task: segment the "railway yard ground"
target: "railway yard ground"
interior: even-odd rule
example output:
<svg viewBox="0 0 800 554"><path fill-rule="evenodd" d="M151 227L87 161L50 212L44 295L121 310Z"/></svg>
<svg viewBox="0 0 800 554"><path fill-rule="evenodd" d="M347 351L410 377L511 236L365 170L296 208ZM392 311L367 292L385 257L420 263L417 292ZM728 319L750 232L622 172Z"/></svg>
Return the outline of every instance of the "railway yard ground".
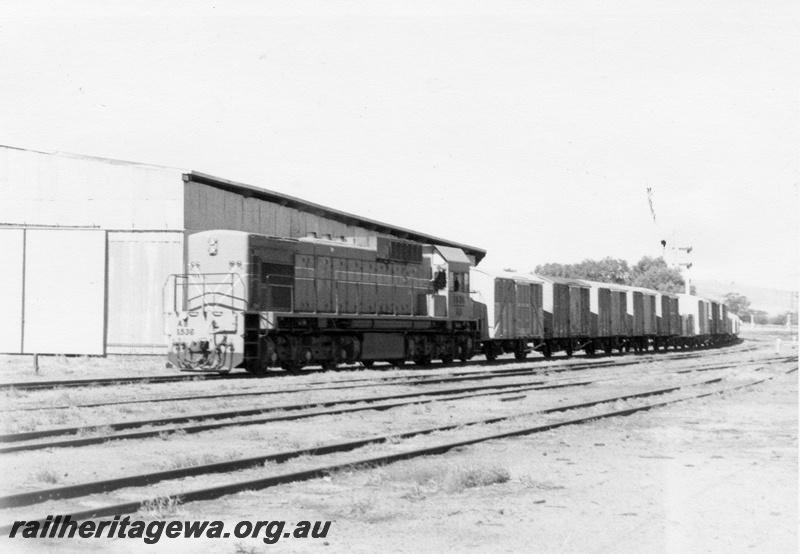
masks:
<svg viewBox="0 0 800 554"><path fill-rule="evenodd" d="M161 383L155 377L179 373L155 357L68 358L41 356L39 374L34 376L31 357L0 357L0 466L4 474L0 502L0 526L52 515L108 510L99 520L121 512L145 520L224 520L229 527L242 520L331 521L326 538L286 539L267 545L260 538L162 539L155 545L137 539L0 539L4 552L94 551L259 553L270 552L797 552L798 429L797 346L795 336L780 329L743 329L743 343L720 349L635 355L516 360L507 357L491 364L478 360L443 367L327 372L259 379L217 379ZM149 382L32 390L7 384L127 377L152 378ZM561 425L577 418L584 423Z"/></svg>

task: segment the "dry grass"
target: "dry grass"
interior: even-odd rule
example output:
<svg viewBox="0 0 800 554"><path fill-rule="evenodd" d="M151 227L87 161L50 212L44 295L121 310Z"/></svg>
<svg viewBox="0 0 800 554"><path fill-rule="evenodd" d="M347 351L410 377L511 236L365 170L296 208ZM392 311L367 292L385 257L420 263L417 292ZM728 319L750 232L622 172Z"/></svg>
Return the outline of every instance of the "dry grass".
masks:
<svg viewBox="0 0 800 554"><path fill-rule="evenodd" d="M176 514L180 503L179 499L172 497L160 497L155 499L144 502L140 508L139 512L147 516L159 519L167 518Z"/></svg>
<svg viewBox="0 0 800 554"><path fill-rule="evenodd" d="M166 430L159 433L158 436L161 440L167 441L184 437L188 434L182 429L178 429L176 430Z"/></svg>
<svg viewBox="0 0 800 554"><path fill-rule="evenodd" d="M115 431L108 425L103 425L101 426L97 426L81 428L78 432L78 436L83 437L94 437L105 436L113 433Z"/></svg>
<svg viewBox="0 0 800 554"><path fill-rule="evenodd" d="M51 468L44 468L42 469L36 470L30 473L29 476L32 481L39 483L43 483L53 485L61 482L62 476Z"/></svg>
<svg viewBox="0 0 800 554"><path fill-rule="evenodd" d="M470 463L456 463L425 459L417 461L379 468L367 480L369 485L380 485L388 482L403 485L411 485L410 491L402 496L411 500L418 500L429 494L438 492L459 493L467 489L502 483L509 481L511 476L506 468L495 465L476 462Z"/></svg>
<svg viewBox="0 0 800 554"><path fill-rule="evenodd" d="M241 453L237 451L233 451L223 455L208 453L182 454L157 465L158 469L166 471L171 470L223 462L233 460L242 457Z"/></svg>
<svg viewBox="0 0 800 554"><path fill-rule="evenodd" d="M234 546L234 554L257 554L262 551L253 546L248 546L243 543L236 543Z"/></svg>
<svg viewBox="0 0 800 554"><path fill-rule="evenodd" d="M519 481L525 488L550 491L563 489L566 487L558 485L555 485L545 482L535 480L532 476L528 475L524 475L519 477Z"/></svg>
<svg viewBox="0 0 800 554"><path fill-rule="evenodd" d="M363 517L373 510L376 502L370 498L353 498L351 501L346 510L347 514L352 517Z"/></svg>

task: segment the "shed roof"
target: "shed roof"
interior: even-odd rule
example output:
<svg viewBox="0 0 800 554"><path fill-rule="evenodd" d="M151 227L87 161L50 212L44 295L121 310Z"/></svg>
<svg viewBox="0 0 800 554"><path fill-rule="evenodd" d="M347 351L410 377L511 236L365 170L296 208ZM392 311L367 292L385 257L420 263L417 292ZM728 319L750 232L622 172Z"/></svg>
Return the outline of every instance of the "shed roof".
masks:
<svg viewBox="0 0 800 554"><path fill-rule="evenodd" d="M289 195L213 176L195 171L191 171L183 175L184 181L202 184L230 192L275 203L337 221L349 225L363 227L372 231L382 233L417 242L439 246L457 248L463 250L466 254L474 256L477 264L485 257L486 251L475 247L380 222L306 201Z"/></svg>
<svg viewBox="0 0 800 554"><path fill-rule="evenodd" d="M310 213L349 225L361 227L377 233L381 233L422 243L462 249L466 254L473 256L477 264L485 257L486 251L482 249L369 219L323 206L281 193L217 177L192 170L98 157L59 151L53 152L46 152L23 148L0 145L0 150L4 149L107 164L111 166L118 166L170 172L182 175L185 182L195 182L248 197L252 197L290 207L305 212ZM41 224L50 225L51 221L45 221ZM174 208L163 208L167 211L174 210Z"/></svg>

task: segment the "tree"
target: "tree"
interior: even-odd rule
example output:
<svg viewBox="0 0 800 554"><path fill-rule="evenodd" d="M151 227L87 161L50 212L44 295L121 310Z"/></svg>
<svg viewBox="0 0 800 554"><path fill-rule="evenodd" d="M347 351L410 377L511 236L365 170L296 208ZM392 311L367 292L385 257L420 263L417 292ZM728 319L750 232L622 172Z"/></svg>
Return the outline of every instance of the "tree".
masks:
<svg viewBox="0 0 800 554"><path fill-rule="evenodd" d="M748 318L751 312L750 307L751 301L744 295L738 293L730 292L723 296L724 302L730 312L737 315L743 319Z"/></svg>
<svg viewBox="0 0 800 554"><path fill-rule="evenodd" d="M663 257L654 258L645 256L631 269L625 260L608 257L598 261L588 259L576 264L566 264L550 263L537 266L535 273L545 276L584 279L606 283L626 285L648 288L661 292L682 293L685 289L685 282L679 270L670 268Z"/></svg>
<svg viewBox="0 0 800 554"><path fill-rule="evenodd" d="M537 266L535 272L540 275L546 276L567 278L584 279L607 283L628 284L630 277L630 270L625 260L608 257L598 261L586 259L576 264L565 264L551 263Z"/></svg>
<svg viewBox="0 0 800 554"><path fill-rule="evenodd" d="M645 255L632 269L631 281L630 285L656 290L660 292L675 293L681 293L685 291L685 281L679 270L670 268L663 257L653 258Z"/></svg>

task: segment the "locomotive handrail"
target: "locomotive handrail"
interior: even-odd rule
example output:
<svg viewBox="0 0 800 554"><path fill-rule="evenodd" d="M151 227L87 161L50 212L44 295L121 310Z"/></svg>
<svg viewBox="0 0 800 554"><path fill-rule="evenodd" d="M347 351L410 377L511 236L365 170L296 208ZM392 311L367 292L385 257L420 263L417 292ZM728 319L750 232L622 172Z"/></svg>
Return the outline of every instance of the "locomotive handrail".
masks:
<svg viewBox="0 0 800 554"><path fill-rule="evenodd" d="M165 314L171 313L176 316L184 310L178 310L178 289L180 288L187 292L187 288L193 286L201 287L201 294L190 297L184 296L184 307L189 308L189 303L198 299L202 299L202 308L204 312L208 305L218 306L220 302L206 302L206 297L210 296L228 298L234 301L230 307L232 309L237 309L232 305L238 302L244 306L240 309L244 310L247 301L245 297L235 295L237 285L241 285L244 290L244 282L238 273L207 273L205 274L171 274L162 290L162 303L167 309L166 295L168 286L172 283L172 310L165 309ZM208 291L206 287L220 287L225 285L230 285L231 293L224 292L219 289ZM208 277L219 277L221 280L209 282Z"/></svg>

